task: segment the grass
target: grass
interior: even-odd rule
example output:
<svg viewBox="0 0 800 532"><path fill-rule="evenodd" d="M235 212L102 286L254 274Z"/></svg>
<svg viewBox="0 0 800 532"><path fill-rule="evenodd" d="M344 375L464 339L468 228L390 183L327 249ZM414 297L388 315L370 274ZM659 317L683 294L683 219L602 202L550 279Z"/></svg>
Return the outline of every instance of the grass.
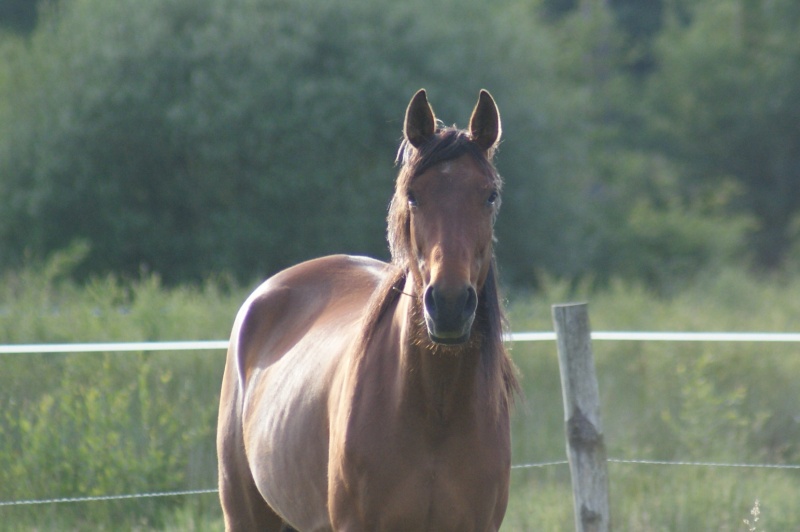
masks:
<svg viewBox="0 0 800 532"><path fill-rule="evenodd" d="M222 362L221 352L62 355L3 355L0 391L0 500L214 488L216 469L213 438ZM607 450L613 458L738 463L800 463L800 390L794 377L800 373L800 348L792 344L594 342ZM249 290L218 279L193 287L164 288L155 275L127 282L109 276L79 287L64 278L69 259L6 275L0 285L0 343L213 339L226 338L236 309ZM597 292L553 281L537 294L511 294L510 312L514 330L551 330L550 304L579 299L588 301L594 330L763 331L797 331L794 321L800 313L800 276L761 281L735 269L698 278L669 297L657 296L641 286L619 281ZM679 466L652 466L612 463L609 467L613 522L617 530L799 530L800 475L797 470ZM215 494L99 502L0 507L0 530L220 530L223 522ZM513 344L512 354L520 368L525 395L513 415L514 463L545 462L565 459L560 382L554 341ZM503 530L569 530L574 527L568 466L557 465L513 470L510 502ZM752 514L757 499L759 516Z"/></svg>
<svg viewBox="0 0 800 532"><path fill-rule="evenodd" d="M610 458L737 463L799 463L800 393L795 377L800 369L800 349L792 344L594 342L594 350L600 388L606 442ZM760 280L733 270L703 277L668 298L657 297L644 288L620 282L600 292L575 291L555 282L537 295L512 295L511 313L514 330L545 330L550 328L550 303L588 299L593 330L755 331L782 332L798 330L792 319L797 316L799 279ZM613 523L617 530L746 530L743 520L758 497L762 513L758 528L770 530L800 530L800 477L797 470L610 464L609 468ZM547 461L564 457L563 418L555 346L551 343L514 345L514 357L523 374L527 398L514 419L515 462ZM556 471L513 472L520 493L511 499L507 530L568 530L573 528L567 466L552 466Z"/></svg>

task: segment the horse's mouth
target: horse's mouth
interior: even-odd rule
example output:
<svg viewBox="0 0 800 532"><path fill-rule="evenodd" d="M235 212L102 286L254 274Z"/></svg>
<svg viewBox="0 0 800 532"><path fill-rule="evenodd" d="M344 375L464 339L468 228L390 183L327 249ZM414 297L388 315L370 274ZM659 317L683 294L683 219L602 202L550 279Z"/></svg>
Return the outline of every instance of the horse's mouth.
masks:
<svg viewBox="0 0 800 532"><path fill-rule="evenodd" d="M429 336L432 342L437 344L448 345L459 345L468 342L470 337L469 333L458 337L441 337L433 335L429 331Z"/></svg>
<svg viewBox="0 0 800 532"><path fill-rule="evenodd" d="M429 338L433 343L445 345L457 345L467 343L469 340L474 316L471 317L458 329L445 330L437 325L431 317L426 313L425 319Z"/></svg>

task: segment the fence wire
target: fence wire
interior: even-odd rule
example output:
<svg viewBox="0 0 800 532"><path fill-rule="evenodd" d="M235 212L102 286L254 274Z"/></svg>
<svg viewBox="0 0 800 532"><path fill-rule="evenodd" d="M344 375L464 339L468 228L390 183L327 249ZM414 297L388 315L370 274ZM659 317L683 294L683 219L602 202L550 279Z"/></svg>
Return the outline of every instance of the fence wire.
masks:
<svg viewBox="0 0 800 532"><path fill-rule="evenodd" d="M750 468L771 469L794 470L800 470L800 464L766 464L744 463L726 463L714 462L692 461L667 461L639 459L620 459L610 458L606 461L610 463L642 465L659 466L683 466L698 467L721 468Z"/></svg>
<svg viewBox="0 0 800 532"><path fill-rule="evenodd" d="M751 468L768 469L791 470L800 470L800 464L768 464L746 463L732 463L697 461L672 461L662 460L607 458L607 463L637 465L662 466L680 466L697 467L720 468ZM512 465L511 469L544 468L544 467L568 465L568 460L554 460L556 461L527 463Z"/></svg>
<svg viewBox="0 0 800 532"><path fill-rule="evenodd" d="M37 505L44 504L70 503L89 502L106 501L132 499L162 497L193 495L216 493L219 491L216 488L212 489L190 490L179 491L159 492L133 494L109 495L101 496L67 497L62 498L36 499L16 501L0 501L0 507L9 506Z"/></svg>
<svg viewBox="0 0 800 532"><path fill-rule="evenodd" d="M201 341L131 342L55 344L30 344L0 345L0 354L43 354L109 352L184 351L211 350L223 350L228 348L228 340ZM789 343L800 342L800 333L757 333L677 332L608 332L598 331L592 333L592 340L611 341L660 341L683 342L784 342ZM0 507L107 501L133 499L211 494L219 492L216 488L206 489L111 495L34 499L14 501L0 501ZM800 470L800 464L770 464L732 463L608 458L608 463L648 466L670 466L728 468L752 468L786 470ZM556 337L554 332L520 332L506 334L506 342L554 341ZM512 470L543 468L568 465L568 460L523 463L510 466Z"/></svg>
<svg viewBox="0 0 800 532"><path fill-rule="evenodd" d="M51 504L93 502L144 498L214 494L219 493L217 488L206 489L130 494L98 496L72 497L22 500L18 501L0 501L0 507ZM731 463L691 461L673 461L638 459L628 459L608 458L607 463L635 465L658 466L671 466L725 468L749 468L791 470L800 470L800 464L764 464L742 463ZM568 460L555 460L553 461L524 463L512 465L511 470L542 468L569 465Z"/></svg>
<svg viewBox="0 0 800 532"><path fill-rule="evenodd" d="M229 340L204 340L200 341L121 342L49 344L20 344L0 345L0 354L53 354L107 352L191 351L208 350L226 350L229 344ZM734 332L680 332L658 331L643 332L637 331L596 331L591 333L592 340L601 341L630 341L699 342L753 342L796 343L800 342L800 333ZM512 332L505 335L505 340L509 342L525 342L556 341L555 332L540 331Z"/></svg>

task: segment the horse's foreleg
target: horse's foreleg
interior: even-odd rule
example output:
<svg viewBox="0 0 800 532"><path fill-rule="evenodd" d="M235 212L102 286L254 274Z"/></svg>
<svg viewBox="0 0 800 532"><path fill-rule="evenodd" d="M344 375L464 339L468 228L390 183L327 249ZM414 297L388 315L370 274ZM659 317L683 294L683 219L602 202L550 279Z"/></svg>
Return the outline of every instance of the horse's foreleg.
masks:
<svg viewBox="0 0 800 532"><path fill-rule="evenodd" d="M217 444L219 476L219 494L224 516L226 532L263 530L273 532L281 532L285 531L282 519L267 505L257 488L249 467L245 453L243 439L237 374L235 370L229 371L232 364L228 363L223 380L218 421Z"/></svg>

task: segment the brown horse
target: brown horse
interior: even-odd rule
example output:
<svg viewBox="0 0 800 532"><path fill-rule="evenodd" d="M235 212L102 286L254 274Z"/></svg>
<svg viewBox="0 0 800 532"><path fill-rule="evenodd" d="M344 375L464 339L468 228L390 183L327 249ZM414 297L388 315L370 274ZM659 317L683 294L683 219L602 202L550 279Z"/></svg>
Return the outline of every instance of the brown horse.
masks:
<svg viewBox="0 0 800 532"><path fill-rule="evenodd" d="M221 393L217 439L220 495L227 530L378 531L497 531L507 507L510 467L509 407L517 386L515 371L503 345L503 315L498 296L493 248L493 226L500 203L501 181L491 162L501 131L499 114L490 93L482 90L467 130L440 127L422 89L408 105L398 160L401 166L390 208L388 233L393 264L360 257L332 256L310 261L280 272L260 286L243 305L233 327Z"/></svg>

